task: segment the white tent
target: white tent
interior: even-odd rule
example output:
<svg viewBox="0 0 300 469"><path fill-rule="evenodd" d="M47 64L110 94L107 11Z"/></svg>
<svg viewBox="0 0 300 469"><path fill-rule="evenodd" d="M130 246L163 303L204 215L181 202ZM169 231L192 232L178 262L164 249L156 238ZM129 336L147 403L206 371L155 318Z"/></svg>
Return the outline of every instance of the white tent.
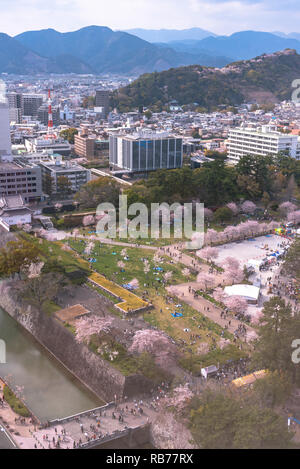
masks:
<svg viewBox="0 0 300 469"><path fill-rule="evenodd" d="M252 285L245 284L241 284L239 285L234 285L226 287L225 286L224 292L229 296L239 296L244 298L247 302L257 304L260 293L260 288L256 286Z"/></svg>

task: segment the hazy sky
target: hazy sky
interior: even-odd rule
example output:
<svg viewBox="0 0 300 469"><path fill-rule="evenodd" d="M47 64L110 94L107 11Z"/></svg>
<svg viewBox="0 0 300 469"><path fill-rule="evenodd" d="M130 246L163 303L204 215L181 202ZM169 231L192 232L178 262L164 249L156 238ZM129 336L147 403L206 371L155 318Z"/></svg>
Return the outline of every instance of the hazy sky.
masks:
<svg viewBox="0 0 300 469"><path fill-rule="evenodd" d="M0 0L0 31L13 35L28 30L48 28L54 28L61 32L74 30L91 24L105 26L115 29L126 29L138 27L152 29L166 28L183 29L197 26L214 32L218 34L229 34L233 32L248 29L270 31L299 32L300 16L300 0L294 0L48 0Z"/></svg>

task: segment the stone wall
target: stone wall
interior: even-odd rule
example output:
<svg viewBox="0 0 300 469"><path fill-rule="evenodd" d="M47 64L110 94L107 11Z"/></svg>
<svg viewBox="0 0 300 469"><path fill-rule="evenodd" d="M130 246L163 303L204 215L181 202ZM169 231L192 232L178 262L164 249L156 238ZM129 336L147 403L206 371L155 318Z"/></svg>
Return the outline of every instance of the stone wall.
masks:
<svg viewBox="0 0 300 469"><path fill-rule="evenodd" d="M108 363L90 351L85 345L76 343L73 334L57 321L45 314L40 314L29 306L27 310L23 310L12 297L12 288L8 282L2 281L0 284L0 306L29 332L33 335L36 340L42 345L72 373L92 391L102 399L108 402L113 401L115 394L119 398L123 396L133 397L138 392L146 392L151 386L151 382L141 376L133 376L125 377Z"/></svg>

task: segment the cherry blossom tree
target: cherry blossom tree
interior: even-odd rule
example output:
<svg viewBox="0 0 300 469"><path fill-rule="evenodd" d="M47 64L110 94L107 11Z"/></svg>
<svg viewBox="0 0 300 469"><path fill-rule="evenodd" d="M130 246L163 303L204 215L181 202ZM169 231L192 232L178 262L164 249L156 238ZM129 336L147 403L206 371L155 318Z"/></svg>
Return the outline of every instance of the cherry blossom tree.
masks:
<svg viewBox="0 0 300 469"><path fill-rule="evenodd" d="M213 274L205 273L207 272L202 272L198 274L197 278L197 282L202 290L207 290L211 288L215 285L215 277Z"/></svg>
<svg viewBox="0 0 300 469"><path fill-rule="evenodd" d="M206 260L210 263L212 259L216 259L217 258L219 254L219 250L217 248L211 247L207 247L199 251L197 251L197 256Z"/></svg>
<svg viewBox="0 0 300 469"><path fill-rule="evenodd" d="M125 266L124 262L120 261L117 263L117 265L120 269L124 269L125 267Z"/></svg>
<svg viewBox="0 0 300 469"><path fill-rule="evenodd" d="M283 203L279 206L279 208L280 212L285 215L289 213L293 212L297 210L297 206L294 204L288 201Z"/></svg>
<svg viewBox="0 0 300 469"><path fill-rule="evenodd" d="M175 362L176 348L169 339L163 332L155 330L149 329L143 329L135 332L132 344L128 350L132 353L136 353L140 354L144 352L147 352L154 356L156 363L162 366L166 366L169 362Z"/></svg>
<svg viewBox="0 0 300 469"><path fill-rule="evenodd" d="M218 232L212 229L208 229L205 235L205 244L212 245L210 244L214 244L218 242L218 238L219 238Z"/></svg>
<svg viewBox="0 0 300 469"><path fill-rule="evenodd" d="M194 395L187 384L183 385L181 385L177 387L173 390L172 395L167 397L164 403L168 406L170 406L174 407L177 411L181 412L188 404L193 397Z"/></svg>
<svg viewBox="0 0 300 469"><path fill-rule="evenodd" d="M242 211L247 214L253 214L257 207L256 204L251 201L248 201L248 200L244 202L241 207Z"/></svg>
<svg viewBox="0 0 300 469"><path fill-rule="evenodd" d="M288 221L296 224L300 223L300 210L298 210L293 212L292 212L288 214Z"/></svg>
<svg viewBox="0 0 300 469"><path fill-rule="evenodd" d="M75 321L76 335L76 342L81 343L86 342L93 334L98 334L102 331L107 331L113 322L113 318L105 318L94 315L89 316L84 316L80 318Z"/></svg>
<svg viewBox="0 0 300 469"><path fill-rule="evenodd" d="M226 298L225 298L224 302L227 307L231 310L236 313L244 314L246 313L248 308L248 304L246 300L242 297L238 296L230 296Z"/></svg>
<svg viewBox="0 0 300 469"><path fill-rule="evenodd" d="M228 257L222 262L222 266L225 272L223 276L223 281L224 279L225 284L230 284L239 283L243 281L244 277L244 273L240 266L240 264L238 260L232 257Z"/></svg>
<svg viewBox="0 0 300 469"><path fill-rule="evenodd" d="M232 202L231 202L227 204L227 206L232 212L234 216L235 214L235 216L239 213L239 209L236 203Z"/></svg>
<svg viewBox="0 0 300 469"><path fill-rule="evenodd" d="M227 296L223 289L224 288L219 287L214 290L213 296L216 301L220 303L224 303Z"/></svg>
<svg viewBox="0 0 300 469"><path fill-rule="evenodd" d="M172 278L173 276L173 272L171 271L167 271L169 272L165 272L163 276L165 281L165 282L169 282Z"/></svg>

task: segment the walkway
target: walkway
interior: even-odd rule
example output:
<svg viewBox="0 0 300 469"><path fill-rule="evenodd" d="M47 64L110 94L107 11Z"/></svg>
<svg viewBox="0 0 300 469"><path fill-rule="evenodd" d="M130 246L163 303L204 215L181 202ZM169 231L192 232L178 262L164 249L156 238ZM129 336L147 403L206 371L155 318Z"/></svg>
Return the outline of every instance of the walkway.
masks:
<svg viewBox="0 0 300 469"><path fill-rule="evenodd" d="M194 298L194 294L189 292L189 288L196 290L199 288L197 282L191 282L187 283L168 287L167 289L169 293L176 296L183 301L207 317L211 320L218 324L223 328L226 326L228 331L233 334L238 328L242 323L236 319L232 316L228 319L221 318L220 314L222 309L212 303L204 298L200 296L198 298ZM255 330L249 326L245 326L247 331L245 337L246 341L249 342L253 340L256 336Z"/></svg>

